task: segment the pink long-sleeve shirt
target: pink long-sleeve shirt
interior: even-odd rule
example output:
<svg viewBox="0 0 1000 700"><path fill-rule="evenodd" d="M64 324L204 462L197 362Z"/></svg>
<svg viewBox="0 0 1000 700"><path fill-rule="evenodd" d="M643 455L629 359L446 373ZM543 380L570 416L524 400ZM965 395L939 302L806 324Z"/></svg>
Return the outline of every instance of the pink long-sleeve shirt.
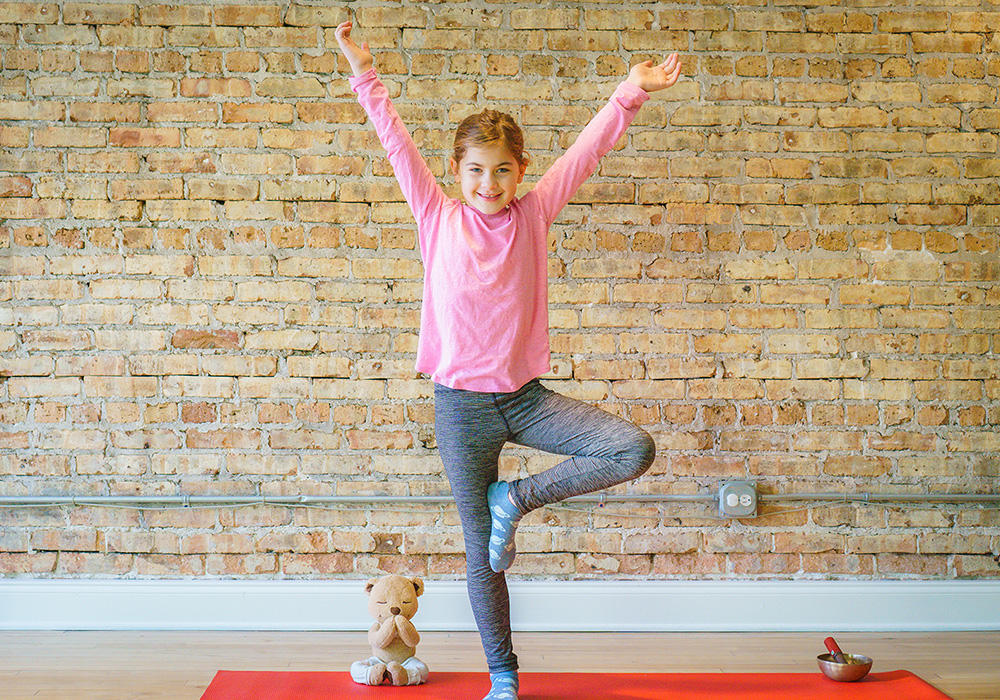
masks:
<svg viewBox="0 0 1000 700"><path fill-rule="evenodd" d="M484 214L460 200L447 197L416 148L374 69L349 81L375 128L418 226L418 241L425 273L416 370L451 388L483 392L511 392L550 370L546 234L558 214L595 169L600 158L614 146L650 95L630 83L621 82L610 100L589 123L571 146L523 197L513 199L505 209L495 215Z"/></svg>

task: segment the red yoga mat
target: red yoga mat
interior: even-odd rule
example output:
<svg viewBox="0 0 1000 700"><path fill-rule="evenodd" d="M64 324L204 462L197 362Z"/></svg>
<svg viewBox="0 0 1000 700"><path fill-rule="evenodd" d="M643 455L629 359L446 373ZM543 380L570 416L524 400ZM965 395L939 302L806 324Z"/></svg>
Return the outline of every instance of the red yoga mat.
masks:
<svg viewBox="0 0 1000 700"><path fill-rule="evenodd" d="M626 674L520 673L520 700L793 700L950 700L947 696L911 673L900 671L870 674L860 682L842 683L829 680L818 671L814 673L770 673ZM483 673L462 673L432 672L427 684L403 687L358 685L344 672L251 672L219 671L200 700L457 700L482 698L489 690L488 674Z"/></svg>

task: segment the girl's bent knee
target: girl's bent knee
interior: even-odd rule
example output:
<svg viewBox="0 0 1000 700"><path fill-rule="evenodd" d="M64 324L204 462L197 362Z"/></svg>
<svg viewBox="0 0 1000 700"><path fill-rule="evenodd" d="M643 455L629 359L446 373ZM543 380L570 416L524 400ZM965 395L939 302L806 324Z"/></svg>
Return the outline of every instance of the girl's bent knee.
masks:
<svg viewBox="0 0 1000 700"><path fill-rule="evenodd" d="M628 456L626 462L631 471L630 479L640 478L651 466L655 458L656 449L654 440L649 433L637 427L637 434L628 452Z"/></svg>

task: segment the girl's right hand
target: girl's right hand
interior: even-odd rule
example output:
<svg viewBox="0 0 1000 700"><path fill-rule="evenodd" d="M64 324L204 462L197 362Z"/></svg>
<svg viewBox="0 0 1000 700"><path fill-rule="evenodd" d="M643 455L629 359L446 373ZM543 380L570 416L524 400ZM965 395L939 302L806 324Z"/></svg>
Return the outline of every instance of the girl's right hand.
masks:
<svg viewBox="0 0 1000 700"><path fill-rule="evenodd" d="M360 47L350 36L353 25L349 20L340 24L335 31L335 35L341 49L348 61L356 77L362 75L373 67L373 57L369 49L368 43L364 41Z"/></svg>
<svg viewBox="0 0 1000 700"><path fill-rule="evenodd" d="M634 84L649 93L671 87L676 83L680 75L681 63L677 53L672 53L664 62L656 66L653 65L653 61L649 60L632 67L626 81Z"/></svg>

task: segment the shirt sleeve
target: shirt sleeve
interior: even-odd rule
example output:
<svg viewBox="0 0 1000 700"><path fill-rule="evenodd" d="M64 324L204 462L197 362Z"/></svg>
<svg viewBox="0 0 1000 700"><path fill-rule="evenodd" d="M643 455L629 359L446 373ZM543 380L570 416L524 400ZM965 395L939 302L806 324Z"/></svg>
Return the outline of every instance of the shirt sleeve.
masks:
<svg viewBox="0 0 1000 700"><path fill-rule="evenodd" d="M349 78L350 85L357 94L359 102L371 120L381 143L386 150L388 158L404 196L420 227L428 218L431 212L437 210L446 201L447 197L419 152L410 135L395 109L384 85L377 76L373 68L360 76Z"/></svg>
<svg viewBox="0 0 1000 700"><path fill-rule="evenodd" d="M536 197L546 225L550 225L573 196L582 183L593 174L599 161L614 145L632 122L642 104L649 99L648 93L631 83L622 82L616 89L610 100L587 125L572 145L548 170L539 180L530 194Z"/></svg>

